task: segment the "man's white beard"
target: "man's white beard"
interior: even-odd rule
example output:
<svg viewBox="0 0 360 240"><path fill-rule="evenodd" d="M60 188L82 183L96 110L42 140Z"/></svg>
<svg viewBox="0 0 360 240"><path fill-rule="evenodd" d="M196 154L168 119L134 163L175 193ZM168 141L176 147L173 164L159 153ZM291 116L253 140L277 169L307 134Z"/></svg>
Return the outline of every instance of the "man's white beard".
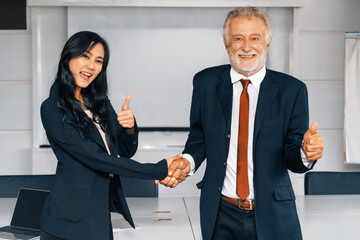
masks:
<svg viewBox="0 0 360 240"><path fill-rule="evenodd" d="M258 71L265 65L266 59L266 52L263 52L260 56L259 53L253 50L247 53L243 51L240 50L236 52L236 55L231 54L229 55L231 66L239 73L244 75L248 75L248 76L252 75ZM249 55L252 54L257 54L261 57L258 60L251 65L249 66L243 66L241 65L246 65L241 63L238 56L241 55Z"/></svg>

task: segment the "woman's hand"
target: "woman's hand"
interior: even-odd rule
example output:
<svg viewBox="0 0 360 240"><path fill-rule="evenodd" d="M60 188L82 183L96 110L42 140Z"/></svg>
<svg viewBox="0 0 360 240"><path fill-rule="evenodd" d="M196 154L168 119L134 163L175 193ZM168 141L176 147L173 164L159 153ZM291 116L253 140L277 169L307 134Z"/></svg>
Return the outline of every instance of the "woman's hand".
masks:
<svg viewBox="0 0 360 240"><path fill-rule="evenodd" d="M119 123L122 127L127 129L129 133L133 133L135 131L134 127L135 125L135 121L134 116L130 108L129 107L129 103L132 96L133 95L129 93L126 98L124 103L122 106L122 110L117 113L117 119Z"/></svg>
<svg viewBox="0 0 360 240"><path fill-rule="evenodd" d="M189 160L182 158L183 154L178 154L177 156L171 157L167 159L168 169L168 176L164 179L160 181L159 180L155 180L156 184L160 183L167 187L175 188L177 185L185 180L189 173L191 169L191 166Z"/></svg>

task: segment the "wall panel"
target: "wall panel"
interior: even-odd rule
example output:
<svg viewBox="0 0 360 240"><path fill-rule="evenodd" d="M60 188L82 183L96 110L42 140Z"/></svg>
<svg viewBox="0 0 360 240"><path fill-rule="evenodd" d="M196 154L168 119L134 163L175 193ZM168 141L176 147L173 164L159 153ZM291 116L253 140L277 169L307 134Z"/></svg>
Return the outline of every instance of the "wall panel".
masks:
<svg viewBox="0 0 360 240"><path fill-rule="evenodd" d="M1 82L0 80L0 130L28 130L32 129L32 85L30 81L17 83Z"/></svg>
<svg viewBox="0 0 360 240"><path fill-rule="evenodd" d="M120 108L128 92L133 92L133 98L131 105L141 126L154 127L188 127L191 96L192 92L192 79L195 73L205 68L229 63L222 36L222 26L227 13L232 8L132 8L68 7L68 37L77 31L88 30L97 32L109 41L111 53L111 58L108 69L109 89L109 94L116 109ZM289 56L292 12L290 8L272 8L268 11L274 18L274 44L270 53L268 66L276 70L289 72ZM86 15L93 15L89 20Z"/></svg>
<svg viewBox="0 0 360 240"><path fill-rule="evenodd" d="M305 6L306 7L302 8L301 25L302 30L334 31L360 31L360 13L360 1L356 0L343 0L339 1L333 0L304 0Z"/></svg>
<svg viewBox="0 0 360 240"><path fill-rule="evenodd" d="M310 124L314 121L318 122L320 129L342 129L343 125L344 107L344 86L343 81L305 81L308 88L309 102L309 111L310 115L309 124Z"/></svg>
<svg viewBox="0 0 360 240"><path fill-rule="evenodd" d="M28 174L32 173L31 145L32 137L32 131L0 131L0 175L9 175Z"/></svg>
<svg viewBox="0 0 360 240"><path fill-rule="evenodd" d="M26 81L31 80L31 65L32 61L31 56L31 33L26 32L18 33L12 33L8 32L2 33L0 30L0 50L2 57L0 68L0 80L11 81Z"/></svg>
<svg viewBox="0 0 360 240"><path fill-rule="evenodd" d="M301 52L300 50L301 58L301 73L300 77L304 80L344 80L344 58L345 56L344 51L345 47L344 36L344 32L319 32L315 31L313 32L301 31Z"/></svg>

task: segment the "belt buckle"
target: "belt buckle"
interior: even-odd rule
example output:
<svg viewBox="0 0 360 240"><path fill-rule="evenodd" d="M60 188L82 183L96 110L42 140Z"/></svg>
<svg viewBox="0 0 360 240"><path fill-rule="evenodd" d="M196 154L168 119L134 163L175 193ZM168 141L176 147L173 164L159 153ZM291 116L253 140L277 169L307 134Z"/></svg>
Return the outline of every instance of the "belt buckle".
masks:
<svg viewBox="0 0 360 240"><path fill-rule="evenodd" d="M238 199L238 206L240 209L247 210L254 210L254 201L252 200L246 200ZM241 203L244 203L247 202L249 203L249 207L243 207L242 208Z"/></svg>

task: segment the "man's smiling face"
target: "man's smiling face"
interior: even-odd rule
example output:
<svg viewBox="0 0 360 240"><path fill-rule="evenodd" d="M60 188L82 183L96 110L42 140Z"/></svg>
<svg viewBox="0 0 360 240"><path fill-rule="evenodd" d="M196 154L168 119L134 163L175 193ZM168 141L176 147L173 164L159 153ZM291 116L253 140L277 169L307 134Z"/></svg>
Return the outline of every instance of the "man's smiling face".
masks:
<svg viewBox="0 0 360 240"><path fill-rule="evenodd" d="M250 76L258 72L265 64L266 59L266 55L270 45L271 39L267 35L264 21L262 19L255 17L250 18L246 17L235 17L230 23L228 29L228 34L227 38L229 43L226 49L230 57L230 61L232 66L235 70L241 74L246 76Z"/></svg>

